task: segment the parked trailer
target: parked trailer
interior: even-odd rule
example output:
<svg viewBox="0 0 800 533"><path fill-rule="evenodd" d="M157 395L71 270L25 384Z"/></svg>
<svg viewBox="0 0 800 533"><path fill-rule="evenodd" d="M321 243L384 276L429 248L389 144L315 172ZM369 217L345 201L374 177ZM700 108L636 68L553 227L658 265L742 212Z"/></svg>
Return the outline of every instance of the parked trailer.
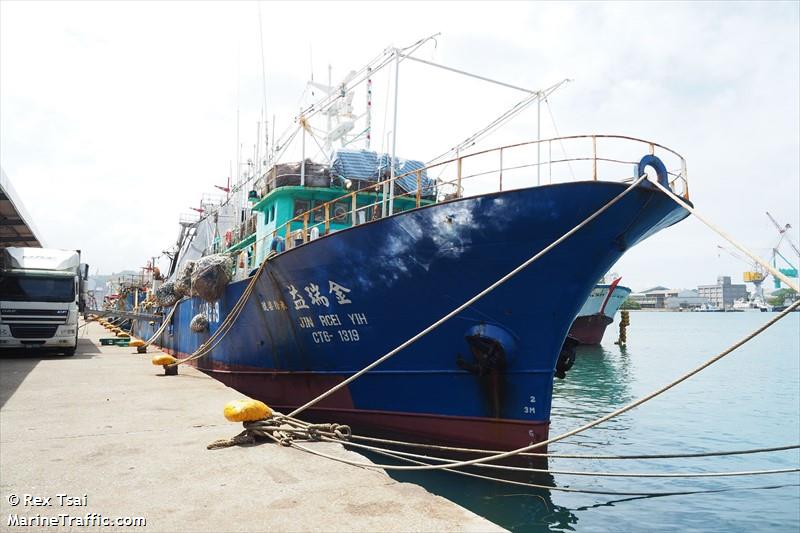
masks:
<svg viewBox="0 0 800 533"><path fill-rule="evenodd" d="M10 247L0 249L0 350L54 350L69 356L74 355L77 346L78 332L78 315L85 308L84 291L88 266L80 263L80 250Z"/></svg>

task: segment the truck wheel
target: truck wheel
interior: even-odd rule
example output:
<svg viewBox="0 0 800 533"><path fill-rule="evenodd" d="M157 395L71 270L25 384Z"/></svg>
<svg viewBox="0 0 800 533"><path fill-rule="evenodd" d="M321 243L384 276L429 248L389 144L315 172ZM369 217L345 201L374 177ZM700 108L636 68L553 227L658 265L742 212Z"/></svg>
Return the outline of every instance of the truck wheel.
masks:
<svg viewBox="0 0 800 533"><path fill-rule="evenodd" d="M76 332L75 343L76 344L72 347L65 350L64 351L64 356L69 357L74 356L78 346L78 336Z"/></svg>

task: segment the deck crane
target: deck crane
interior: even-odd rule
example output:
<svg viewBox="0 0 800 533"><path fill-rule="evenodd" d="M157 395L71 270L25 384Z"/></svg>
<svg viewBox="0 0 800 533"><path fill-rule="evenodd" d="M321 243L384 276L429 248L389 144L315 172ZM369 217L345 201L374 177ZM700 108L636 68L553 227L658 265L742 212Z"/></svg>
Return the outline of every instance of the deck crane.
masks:
<svg viewBox="0 0 800 533"><path fill-rule="evenodd" d="M787 242L800 259L800 251L796 245L792 242L787 233L792 226L788 223L782 226L777 221L768 211L766 214L779 233L779 239L776 245L772 249L772 265L787 277L794 278L798 278L798 270L780 251L780 247L783 242ZM774 289L781 289L781 281L773 276L774 280ZM784 263L789 266L786 268L779 268L777 262L778 258L782 259Z"/></svg>

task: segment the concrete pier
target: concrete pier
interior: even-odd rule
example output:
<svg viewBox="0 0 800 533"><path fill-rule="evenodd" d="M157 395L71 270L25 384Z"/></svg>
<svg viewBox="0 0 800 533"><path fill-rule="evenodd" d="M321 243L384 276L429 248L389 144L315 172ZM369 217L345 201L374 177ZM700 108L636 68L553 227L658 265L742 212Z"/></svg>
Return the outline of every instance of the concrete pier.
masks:
<svg viewBox="0 0 800 533"><path fill-rule="evenodd" d="M108 334L97 323L86 327L75 357L0 354L0 531L91 531L95 530L198 531L502 531L500 527L414 484L397 482L383 472L356 468L273 444L208 451L205 446L213 440L234 436L242 426L228 422L221 416L224 403L244 396L189 367L182 367L178 376L163 376L163 369L150 364L151 354L136 354L136 349L100 345L97 339ZM366 461L364 457L331 443L310 444L331 453ZM101 520L122 521L115 527L100 527ZM126 525L143 518L147 525ZM38 527L30 527L31 520L38 521Z"/></svg>

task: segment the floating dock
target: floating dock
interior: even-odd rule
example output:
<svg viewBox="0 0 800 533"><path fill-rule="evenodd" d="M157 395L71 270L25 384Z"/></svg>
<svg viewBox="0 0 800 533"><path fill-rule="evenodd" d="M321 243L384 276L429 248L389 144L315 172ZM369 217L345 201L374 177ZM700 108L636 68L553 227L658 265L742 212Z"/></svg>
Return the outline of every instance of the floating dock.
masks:
<svg viewBox="0 0 800 533"><path fill-rule="evenodd" d="M225 402L244 396L194 369L182 365L178 376L164 376L162 368L151 365L151 354L138 355L135 348L100 345L99 338L107 334L97 323L86 326L75 356L6 355L0 358L0 529L14 531L48 530L237 531L319 531L503 531L500 527L416 485L395 481L382 471L357 468L270 443L208 451L208 443L238 434L242 425L226 422L221 413ZM367 459L336 444L319 442L306 445L361 461Z"/></svg>

